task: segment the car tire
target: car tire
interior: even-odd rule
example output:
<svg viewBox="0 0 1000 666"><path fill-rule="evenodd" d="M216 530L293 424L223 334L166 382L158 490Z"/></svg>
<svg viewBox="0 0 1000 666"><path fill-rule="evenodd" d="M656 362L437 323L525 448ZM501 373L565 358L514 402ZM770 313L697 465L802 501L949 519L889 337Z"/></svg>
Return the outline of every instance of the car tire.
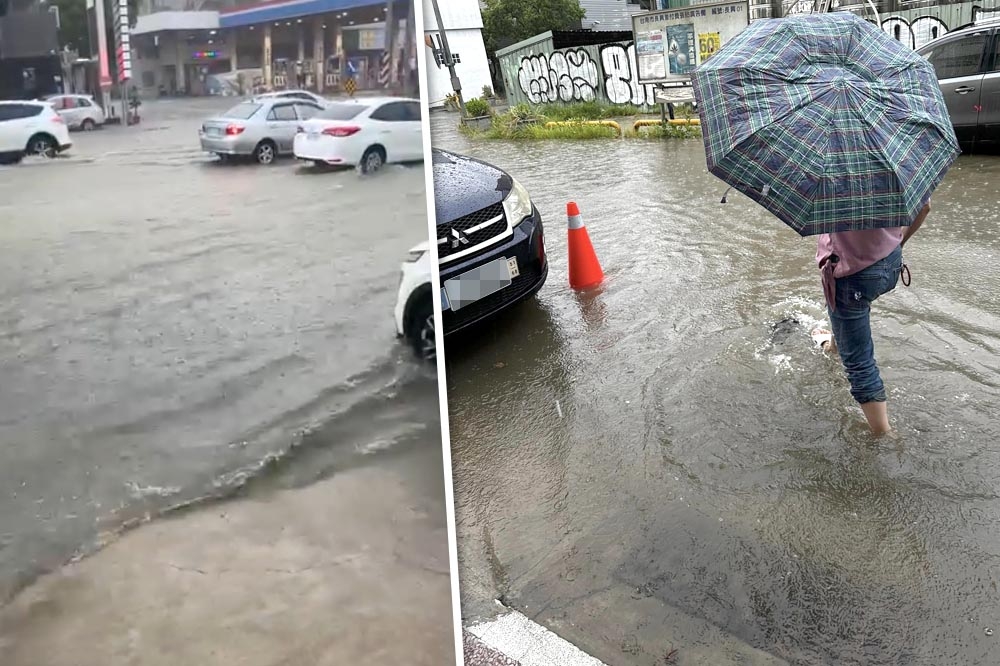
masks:
<svg viewBox="0 0 1000 666"><path fill-rule="evenodd" d="M277 157L277 147L271 140L264 139L255 147L253 155L255 160L258 164L267 165L273 164Z"/></svg>
<svg viewBox="0 0 1000 666"><path fill-rule="evenodd" d="M371 146L364 153L358 166L359 170L362 174L367 174L376 172L385 164L386 158L385 150L380 146Z"/></svg>
<svg viewBox="0 0 1000 666"><path fill-rule="evenodd" d="M57 145L55 139L49 135L43 134L36 134L29 139L26 149L26 154L50 158L54 158L57 152Z"/></svg>
<svg viewBox="0 0 1000 666"><path fill-rule="evenodd" d="M417 357L428 362L433 362L436 358L436 344L433 302L428 294L414 306L409 318L409 324L407 331L409 342Z"/></svg>
<svg viewBox="0 0 1000 666"><path fill-rule="evenodd" d="M96 129L96 124L94 120L90 118L85 118L82 122L80 127L82 131L90 132Z"/></svg>

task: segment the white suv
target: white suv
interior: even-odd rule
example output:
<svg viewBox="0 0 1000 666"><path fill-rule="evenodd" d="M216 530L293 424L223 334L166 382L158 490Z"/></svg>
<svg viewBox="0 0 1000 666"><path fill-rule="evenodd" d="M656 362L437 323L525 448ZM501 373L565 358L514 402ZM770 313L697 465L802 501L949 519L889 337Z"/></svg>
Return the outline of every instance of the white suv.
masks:
<svg viewBox="0 0 1000 666"><path fill-rule="evenodd" d="M72 144L65 121L59 116L49 103L35 101L0 101L0 162L17 162L27 154L51 157L70 148Z"/></svg>

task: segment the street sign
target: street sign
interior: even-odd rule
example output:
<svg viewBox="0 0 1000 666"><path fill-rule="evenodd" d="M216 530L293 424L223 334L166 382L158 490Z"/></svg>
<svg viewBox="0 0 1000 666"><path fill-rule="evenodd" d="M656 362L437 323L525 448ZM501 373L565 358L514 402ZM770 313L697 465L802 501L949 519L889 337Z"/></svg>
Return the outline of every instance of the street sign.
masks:
<svg viewBox="0 0 1000 666"><path fill-rule="evenodd" d="M655 93L655 102L659 104L677 104L694 103L695 99L693 93L693 88L689 86L659 88Z"/></svg>
<svg viewBox="0 0 1000 666"><path fill-rule="evenodd" d="M639 84L674 83L690 81L691 72L750 24L749 0L729 0L724 2L699 3L680 8L655 11L634 15L632 21L638 69Z"/></svg>
<svg viewBox="0 0 1000 666"><path fill-rule="evenodd" d="M344 87L349 96L353 97L356 91L356 83L354 77L348 77L344 83Z"/></svg>

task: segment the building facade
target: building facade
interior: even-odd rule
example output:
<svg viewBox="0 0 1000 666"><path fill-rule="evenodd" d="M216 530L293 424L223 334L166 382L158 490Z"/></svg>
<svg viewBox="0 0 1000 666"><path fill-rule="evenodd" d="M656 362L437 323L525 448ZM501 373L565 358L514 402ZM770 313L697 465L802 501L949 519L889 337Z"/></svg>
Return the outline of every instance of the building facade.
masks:
<svg viewBox="0 0 1000 666"><path fill-rule="evenodd" d="M449 46L456 63L455 68L463 89L463 95L466 99L481 96L485 86L493 87L490 67L482 35L483 21L479 0L439 0L439 6ZM427 78L428 98L431 108L441 107L452 90L449 71L433 52L441 49L441 36L431 1L424 0L424 40L427 57Z"/></svg>
<svg viewBox="0 0 1000 666"><path fill-rule="evenodd" d="M0 2L0 78L0 99L31 99L62 91L62 60L59 54L57 19L38 2Z"/></svg>
<svg viewBox="0 0 1000 666"><path fill-rule="evenodd" d="M147 5L149 12L141 13L132 32L134 83L145 95L241 95L253 92L300 88L326 94L350 89L363 90L391 88L415 93L410 69L416 46L412 1L406 0L283 0L246 5L218 0L207 0L191 9L177 9L170 0L155 0ZM185 0L180 6L191 7Z"/></svg>

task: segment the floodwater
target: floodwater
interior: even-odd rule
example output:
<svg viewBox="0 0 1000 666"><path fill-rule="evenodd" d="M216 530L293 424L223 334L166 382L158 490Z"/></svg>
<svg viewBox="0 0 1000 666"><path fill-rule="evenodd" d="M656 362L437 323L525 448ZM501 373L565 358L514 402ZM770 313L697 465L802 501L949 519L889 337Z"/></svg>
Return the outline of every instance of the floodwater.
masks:
<svg viewBox="0 0 1000 666"><path fill-rule="evenodd" d="M433 118L434 145L477 156L506 169L526 186L545 219L551 270L539 296L475 335L449 342L446 352L464 622L495 614L494 597L526 613L610 664L659 664L676 647L677 663L908 664L995 664L1000 643L1000 537L996 528L1000 507L1000 269L1000 158L961 157L935 196L932 215L904 253L913 279L873 305L873 334L897 437L874 440L850 396L839 362L812 347L808 330L826 321L812 240L799 237L740 194L720 204L725 185L707 173L701 141L506 143L468 140L453 129L453 115ZM569 290L566 276L565 204L577 201L607 276L603 286L585 295ZM799 325L774 325L789 317Z"/></svg>
<svg viewBox="0 0 1000 666"><path fill-rule="evenodd" d="M354 172L320 173L288 161L266 168L255 165L223 165L199 150L197 129L202 119L233 104L230 99L146 103L142 125L74 135L75 145L67 157L0 168L0 603L42 575L109 542L121 531L176 508L265 487L298 487L406 450L434 451L441 444L434 369L414 362L408 349L396 341L392 318L401 263L409 247L427 238L423 169L394 167L366 178ZM440 522L445 520L442 479L437 471L423 487L438 487Z"/></svg>

